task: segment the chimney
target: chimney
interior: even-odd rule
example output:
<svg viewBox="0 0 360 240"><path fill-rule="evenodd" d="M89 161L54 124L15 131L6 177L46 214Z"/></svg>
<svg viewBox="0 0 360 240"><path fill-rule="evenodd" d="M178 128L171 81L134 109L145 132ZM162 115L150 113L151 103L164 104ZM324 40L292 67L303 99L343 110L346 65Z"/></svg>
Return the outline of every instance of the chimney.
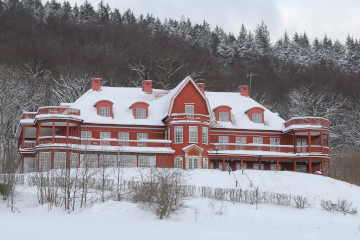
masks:
<svg viewBox="0 0 360 240"><path fill-rule="evenodd" d="M245 97L249 97L249 86L245 85L243 85L239 87L239 91L241 95Z"/></svg>
<svg viewBox="0 0 360 240"><path fill-rule="evenodd" d="M142 91L148 94L151 94L153 92L152 89L152 80L143 80L143 86Z"/></svg>
<svg viewBox="0 0 360 240"><path fill-rule="evenodd" d="M205 88L205 84L203 83L197 83L197 87L200 89L203 94L204 94Z"/></svg>
<svg viewBox="0 0 360 240"><path fill-rule="evenodd" d="M101 78L92 78L92 90L96 91L100 91L101 89Z"/></svg>

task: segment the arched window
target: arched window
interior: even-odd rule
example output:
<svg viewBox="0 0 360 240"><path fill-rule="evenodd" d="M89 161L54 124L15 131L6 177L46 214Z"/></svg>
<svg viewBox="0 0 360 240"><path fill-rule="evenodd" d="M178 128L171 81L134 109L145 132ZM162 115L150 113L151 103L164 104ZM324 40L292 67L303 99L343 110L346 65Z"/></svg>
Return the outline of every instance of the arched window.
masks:
<svg viewBox="0 0 360 240"><path fill-rule="evenodd" d="M260 107L253 107L245 112L248 116L251 121L255 123L258 123L263 124L264 122L264 109Z"/></svg>
<svg viewBox="0 0 360 240"><path fill-rule="evenodd" d="M132 104L130 108L132 109L134 118L137 119L146 119L148 116L148 110L149 104L148 104L144 102L137 102L133 104Z"/></svg>
<svg viewBox="0 0 360 240"><path fill-rule="evenodd" d="M97 108L97 113L99 116L106 117L110 117L114 118L113 114L113 110L112 108L113 102L106 100L102 100L95 103L95 107Z"/></svg>
<svg viewBox="0 0 360 240"><path fill-rule="evenodd" d="M232 122L231 115L231 110L232 108L228 106L223 105L216 107L214 110L216 118L217 121L228 122Z"/></svg>

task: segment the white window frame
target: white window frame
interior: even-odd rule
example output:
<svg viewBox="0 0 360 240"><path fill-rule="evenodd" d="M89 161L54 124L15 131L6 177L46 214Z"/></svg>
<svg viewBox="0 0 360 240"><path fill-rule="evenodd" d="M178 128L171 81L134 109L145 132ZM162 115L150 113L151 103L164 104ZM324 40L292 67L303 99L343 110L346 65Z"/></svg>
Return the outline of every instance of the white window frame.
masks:
<svg viewBox="0 0 360 240"><path fill-rule="evenodd" d="M208 145L208 128L206 127L202 127L202 143L206 145Z"/></svg>
<svg viewBox="0 0 360 240"><path fill-rule="evenodd" d="M276 164L270 164L270 170L272 171L276 171L277 169L276 168Z"/></svg>
<svg viewBox="0 0 360 240"><path fill-rule="evenodd" d="M198 169L199 167L199 158L197 157L189 157L188 160L188 169Z"/></svg>
<svg viewBox="0 0 360 240"><path fill-rule="evenodd" d="M203 158L203 169L208 169L208 158Z"/></svg>
<svg viewBox="0 0 360 240"><path fill-rule="evenodd" d="M171 128L169 128L167 133L168 135L168 140L171 140Z"/></svg>
<svg viewBox="0 0 360 240"><path fill-rule="evenodd" d="M138 155L138 167L147 168L155 168L156 166L156 155Z"/></svg>
<svg viewBox="0 0 360 240"><path fill-rule="evenodd" d="M137 133L137 140L143 140L148 139L148 133ZM144 142L138 141L137 144L138 147L145 147L147 146L147 142Z"/></svg>
<svg viewBox="0 0 360 240"><path fill-rule="evenodd" d="M77 153L70 153L70 168L78 168L79 158L79 154Z"/></svg>
<svg viewBox="0 0 360 240"><path fill-rule="evenodd" d="M255 123L263 123L263 114L256 113L252 113L252 121Z"/></svg>
<svg viewBox="0 0 360 240"><path fill-rule="evenodd" d="M98 168L98 154L80 154L80 167L85 168L83 167L90 168Z"/></svg>
<svg viewBox="0 0 360 240"><path fill-rule="evenodd" d="M100 132L100 139L105 139L107 140L100 141L100 145L107 146L111 145L110 144L110 143L109 139L111 138L111 132Z"/></svg>
<svg viewBox="0 0 360 240"><path fill-rule="evenodd" d="M241 163L236 163L236 170L241 170Z"/></svg>
<svg viewBox="0 0 360 240"><path fill-rule="evenodd" d="M89 139L90 138L91 140L92 136L92 131L81 131L81 138L85 139Z"/></svg>
<svg viewBox="0 0 360 240"><path fill-rule="evenodd" d="M135 119L146 119L147 117L146 118L146 113L147 109L143 108L136 108L135 111Z"/></svg>
<svg viewBox="0 0 360 240"><path fill-rule="evenodd" d="M242 145L243 144L247 144L247 138L245 137L236 137L236 144L241 144L241 145L237 145L236 148L238 150L245 150L245 146Z"/></svg>
<svg viewBox="0 0 360 240"><path fill-rule="evenodd" d="M39 161L39 170L43 171L50 170L51 168L51 152L40 152Z"/></svg>
<svg viewBox="0 0 360 240"><path fill-rule="evenodd" d="M185 105L185 113L189 115L193 115L194 113L194 105Z"/></svg>
<svg viewBox="0 0 360 240"><path fill-rule="evenodd" d="M253 137L253 144L263 144L263 137ZM254 146L254 150L262 150L262 146Z"/></svg>
<svg viewBox="0 0 360 240"><path fill-rule="evenodd" d="M229 112L219 112L219 121L225 122L229 122L230 120Z"/></svg>
<svg viewBox="0 0 360 240"><path fill-rule="evenodd" d="M229 143L229 136L218 136L219 150L226 150L228 149L228 145L225 144Z"/></svg>
<svg viewBox="0 0 360 240"><path fill-rule="evenodd" d="M101 168L113 168L117 167L117 155L105 154L100 154L100 160L99 164Z"/></svg>
<svg viewBox="0 0 360 240"><path fill-rule="evenodd" d="M119 132L118 135L119 140L119 144L122 146L128 146L129 144L129 132Z"/></svg>
<svg viewBox="0 0 360 240"><path fill-rule="evenodd" d="M183 157L175 157L174 160L174 168L184 169L183 168Z"/></svg>
<svg viewBox="0 0 360 240"><path fill-rule="evenodd" d="M189 143L198 143L198 127L196 126L189 126Z"/></svg>
<svg viewBox="0 0 360 240"><path fill-rule="evenodd" d="M175 133L175 144L179 144L183 143L183 126L176 126L174 127Z"/></svg>
<svg viewBox="0 0 360 240"><path fill-rule="evenodd" d="M270 145L280 145L280 138L270 138ZM272 146L270 147L270 151L274 151L278 152L280 151L280 147L276 147Z"/></svg>
<svg viewBox="0 0 360 240"><path fill-rule="evenodd" d="M66 167L66 152L54 152L54 169L65 169Z"/></svg>
<svg viewBox="0 0 360 240"><path fill-rule="evenodd" d="M37 170L36 167L36 159L34 158L25 157L23 158L24 166L24 173L28 173L33 172Z"/></svg>
<svg viewBox="0 0 360 240"><path fill-rule="evenodd" d="M118 158L118 163L119 167L126 168L133 168L137 167L137 156L135 155L119 155Z"/></svg>
<svg viewBox="0 0 360 240"><path fill-rule="evenodd" d="M110 107L99 107L99 115L103 117L110 117Z"/></svg>

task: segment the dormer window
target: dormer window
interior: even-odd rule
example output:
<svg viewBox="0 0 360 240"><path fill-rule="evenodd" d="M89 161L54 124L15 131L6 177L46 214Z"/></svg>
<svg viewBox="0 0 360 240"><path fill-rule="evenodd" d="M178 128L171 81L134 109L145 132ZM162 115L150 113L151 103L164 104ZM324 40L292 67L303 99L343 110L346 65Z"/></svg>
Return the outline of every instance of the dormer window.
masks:
<svg viewBox="0 0 360 240"><path fill-rule="evenodd" d="M106 100L102 100L95 103L95 106L97 110L97 114L100 116L105 117L114 117L113 114L112 108L113 104L113 102Z"/></svg>
<svg viewBox="0 0 360 240"><path fill-rule="evenodd" d="M110 107L100 107L99 110L99 115L103 117L110 117Z"/></svg>
<svg viewBox="0 0 360 240"><path fill-rule="evenodd" d="M149 109L148 111L149 104L148 104L144 102L137 102L133 104L129 107L132 109L134 118L137 119L147 119L149 112L148 113Z"/></svg>
<svg viewBox="0 0 360 240"><path fill-rule="evenodd" d="M136 112L135 117L137 119L146 119L146 109L140 108L136 108Z"/></svg>
<svg viewBox="0 0 360 240"><path fill-rule="evenodd" d="M231 117L231 112L232 108L228 106L222 105L217 107L214 110L217 121L226 122L232 122Z"/></svg>
<svg viewBox="0 0 360 240"><path fill-rule="evenodd" d="M255 123L263 123L262 116L262 114L257 113L253 113L252 116L252 121Z"/></svg>
<svg viewBox="0 0 360 240"><path fill-rule="evenodd" d="M260 107L253 107L245 112L248 116L249 118L253 123L264 124L264 111L266 110Z"/></svg>
<svg viewBox="0 0 360 240"><path fill-rule="evenodd" d="M219 112L219 121L228 122L229 120L229 113L227 112Z"/></svg>
<svg viewBox="0 0 360 240"><path fill-rule="evenodd" d="M185 105L185 113L188 114L193 115L194 113L194 105Z"/></svg>

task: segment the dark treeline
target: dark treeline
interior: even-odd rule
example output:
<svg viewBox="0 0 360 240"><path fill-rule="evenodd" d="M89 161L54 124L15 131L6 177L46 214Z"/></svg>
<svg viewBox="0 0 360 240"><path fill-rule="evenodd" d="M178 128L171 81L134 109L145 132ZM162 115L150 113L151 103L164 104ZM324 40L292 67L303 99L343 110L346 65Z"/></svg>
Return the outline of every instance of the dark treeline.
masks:
<svg viewBox="0 0 360 240"><path fill-rule="evenodd" d="M284 30L284 35L275 43L270 43L270 34L265 23L261 23L252 31L239 23L239 34L226 33L219 27L212 28L208 23L192 23L190 19L166 19L162 21L150 15L135 17L131 10L112 9L102 1L95 7L88 3L71 6L69 2L57 2L53 0L44 4L39 0L0 0L0 86L5 84L0 92L0 105L5 106L7 102L16 102L17 107L10 109L0 108L1 131L0 158L4 159L8 148L16 143L14 136L21 110L35 111L38 106L57 104L61 101L73 101L86 90L90 88L90 78L94 76L103 78L108 86L139 86L146 77L153 80L155 88L170 89L186 76L191 75L196 81L205 82L207 91L237 91L237 86L250 83L247 74L252 72L258 74L253 77L251 94L256 99L281 115L285 119L298 115L309 115L329 118L332 124L332 146L339 151L345 147L360 148L360 110L358 106L360 85L360 42L348 35L344 43L325 36L321 39L310 40L305 32L289 36ZM22 90L10 96L5 94L8 88L21 85ZM12 85L8 82L14 78Z"/></svg>

